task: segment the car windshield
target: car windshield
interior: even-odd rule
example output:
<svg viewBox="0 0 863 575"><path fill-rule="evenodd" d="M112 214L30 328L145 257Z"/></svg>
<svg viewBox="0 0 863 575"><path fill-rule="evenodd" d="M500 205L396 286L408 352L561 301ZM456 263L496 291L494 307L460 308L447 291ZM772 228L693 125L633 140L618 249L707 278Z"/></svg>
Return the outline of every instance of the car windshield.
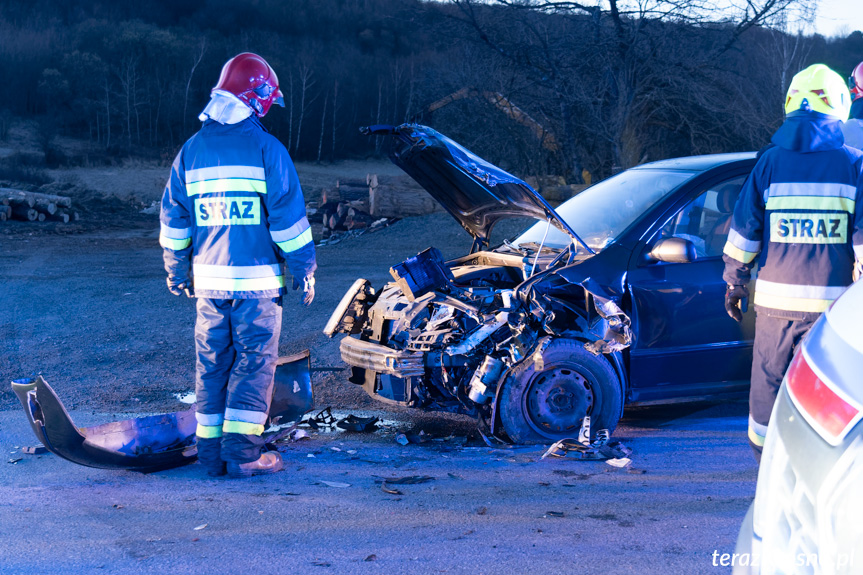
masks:
<svg viewBox="0 0 863 575"><path fill-rule="evenodd" d="M619 237L647 210L687 180L695 176L696 172L638 169L626 171L590 187L558 207L556 211L592 250L599 252ZM568 235L553 226L547 226L545 221L538 221L509 244L535 250L546 235L544 245L553 248L563 249L573 241Z"/></svg>

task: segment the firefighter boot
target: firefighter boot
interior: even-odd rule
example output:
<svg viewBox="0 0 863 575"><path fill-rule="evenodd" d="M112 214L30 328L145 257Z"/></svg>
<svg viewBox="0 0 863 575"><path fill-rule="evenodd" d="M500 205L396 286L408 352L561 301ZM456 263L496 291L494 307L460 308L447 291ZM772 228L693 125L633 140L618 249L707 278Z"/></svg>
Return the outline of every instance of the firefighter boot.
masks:
<svg viewBox="0 0 863 575"><path fill-rule="evenodd" d="M278 452L264 452L257 460L246 463L241 463L229 462L227 465L227 472L230 477L235 478L249 477L255 475L274 473L282 470L284 466L281 456Z"/></svg>
<svg viewBox="0 0 863 575"><path fill-rule="evenodd" d="M196 437L199 462L203 465L209 477L218 477L226 475L226 464L221 458L221 438L206 438Z"/></svg>

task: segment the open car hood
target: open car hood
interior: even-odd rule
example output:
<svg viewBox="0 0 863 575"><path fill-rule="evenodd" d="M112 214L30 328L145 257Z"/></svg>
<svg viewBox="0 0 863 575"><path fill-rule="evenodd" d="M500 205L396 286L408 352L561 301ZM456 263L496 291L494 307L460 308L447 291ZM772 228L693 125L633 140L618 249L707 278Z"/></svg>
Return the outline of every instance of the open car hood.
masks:
<svg viewBox="0 0 863 575"><path fill-rule="evenodd" d="M474 238L474 248L488 244L490 231L499 220L514 217L531 217L542 220L547 219L578 242L583 244L576 234L541 196L523 181L477 156L454 141L430 128L419 124L404 124L399 126L377 125L366 128L362 131L369 135L387 135L392 137L390 159L415 180L457 220Z"/></svg>

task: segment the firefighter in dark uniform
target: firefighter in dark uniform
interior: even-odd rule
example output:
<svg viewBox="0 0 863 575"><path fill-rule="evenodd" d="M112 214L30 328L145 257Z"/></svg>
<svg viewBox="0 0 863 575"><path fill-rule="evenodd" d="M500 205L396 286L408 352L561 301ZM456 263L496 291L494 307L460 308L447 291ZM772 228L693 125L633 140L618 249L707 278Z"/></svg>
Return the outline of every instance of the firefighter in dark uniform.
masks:
<svg viewBox="0 0 863 575"><path fill-rule="evenodd" d="M228 60L201 116L202 129L185 143L175 159L161 204L161 237L169 291L197 298L196 346L197 356L196 381L198 458L212 477L227 474L238 477L279 471L284 466L278 452L262 452L261 436L268 416L282 321L282 297L285 293L284 263L293 277L294 290L302 286L306 306L314 297L315 250L297 173L285 147L259 123L273 103L284 106L275 72L263 58L248 52Z"/></svg>
<svg viewBox="0 0 863 575"><path fill-rule="evenodd" d="M841 126L849 115L850 93L842 77L822 64L816 64L793 76L785 102L786 120L772 137L773 146L763 153L744 185L735 207L732 224L724 251L727 311L736 321L742 321L741 302L749 296L748 287L753 266L758 264L754 298L756 325L750 393L749 440L759 461L774 401L795 347L812 324L852 282L855 259L863 260L863 211L860 176L863 169L863 152L845 145Z"/></svg>

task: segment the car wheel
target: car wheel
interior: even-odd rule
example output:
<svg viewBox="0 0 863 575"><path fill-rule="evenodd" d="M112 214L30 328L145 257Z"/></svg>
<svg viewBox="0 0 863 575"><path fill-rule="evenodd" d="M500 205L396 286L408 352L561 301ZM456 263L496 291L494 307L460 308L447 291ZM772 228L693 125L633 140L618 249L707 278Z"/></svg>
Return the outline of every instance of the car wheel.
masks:
<svg viewBox="0 0 863 575"><path fill-rule="evenodd" d="M541 371L533 363L517 377L509 377L504 384L500 405L501 421L507 434L515 443L546 443L565 438L577 438L585 414L591 416L591 436L599 429L614 431L621 415L622 407L622 391L619 379L609 361L602 356L596 356L584 349L583 343L575 340L559 339L549 344L543 353Z"/></svg>

